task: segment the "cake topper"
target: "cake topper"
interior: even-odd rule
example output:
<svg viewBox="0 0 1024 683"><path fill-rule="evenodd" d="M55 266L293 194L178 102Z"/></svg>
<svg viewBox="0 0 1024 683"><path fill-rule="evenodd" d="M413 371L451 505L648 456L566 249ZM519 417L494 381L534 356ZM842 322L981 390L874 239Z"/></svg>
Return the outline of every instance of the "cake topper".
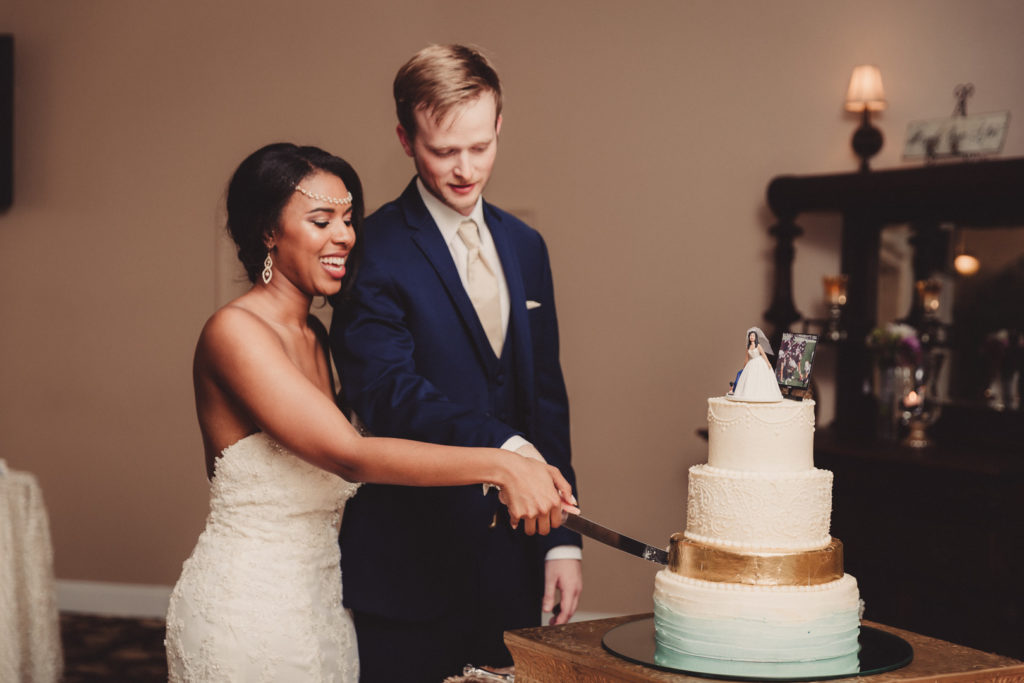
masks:
<svg viewBox="0 0 1024 683"><path fill-rule="evenodd" d="M783 399L772 365L767 356L772 350L764 331L757 327L750 327L746 333L746 342L745 364L736 377L731 390L726 394L726 398L739 401L756 402L777 402Z"/></svg>
<svg viewBox="0 0 1024 683"><path fill-rule="evenodd" d="M782 337L775 372L783 397L798 400L812 397L810 386L810 378L817 341L817 335L784 332Z"/></svg>

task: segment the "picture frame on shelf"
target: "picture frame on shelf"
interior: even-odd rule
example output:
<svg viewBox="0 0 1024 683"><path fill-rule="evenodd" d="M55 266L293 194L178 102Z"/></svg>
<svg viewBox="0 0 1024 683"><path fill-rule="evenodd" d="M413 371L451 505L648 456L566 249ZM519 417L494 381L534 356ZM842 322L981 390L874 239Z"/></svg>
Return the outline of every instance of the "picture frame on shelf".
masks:
<svg viewBox="0 0 1024 683"><path fill-rule="evenodd" d="M905 160L921 158L929 160L956 157L967 157L997 154L1002 150L1009 124L1010 111L912 121L908 124L903 156Z"/></svg>

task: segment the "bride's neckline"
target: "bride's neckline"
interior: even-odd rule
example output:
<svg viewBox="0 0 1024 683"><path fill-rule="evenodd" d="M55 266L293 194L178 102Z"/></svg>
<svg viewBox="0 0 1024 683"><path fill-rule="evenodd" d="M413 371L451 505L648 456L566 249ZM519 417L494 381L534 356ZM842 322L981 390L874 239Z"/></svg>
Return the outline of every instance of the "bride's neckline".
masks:
<svg viewBox="0 0 1024 683"><path fill-rule="evenodd" d="M213 473L209 480L212 485L217 479L223 464L229 453L238 449L242 443L250 440L256 437L261 436L268 438L270 437L261 431L257 431L240 438L231 444L223 448L213 462Z"/></svg>

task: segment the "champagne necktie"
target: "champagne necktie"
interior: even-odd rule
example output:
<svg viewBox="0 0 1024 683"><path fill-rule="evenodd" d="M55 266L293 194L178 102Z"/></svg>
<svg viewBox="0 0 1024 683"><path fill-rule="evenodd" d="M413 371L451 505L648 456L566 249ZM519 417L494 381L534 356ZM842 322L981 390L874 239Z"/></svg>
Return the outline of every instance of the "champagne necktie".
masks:
<svg viewBox="0 0 1024 683"><path fill-rule="evenodd" d="M504 339L503 340L498 281L496 275L489 266L481 257L479 231L476 222L470 218L460 224L458 234L468 250L467 269L467 292L480 320L495 355L500 357Z"/></svg>

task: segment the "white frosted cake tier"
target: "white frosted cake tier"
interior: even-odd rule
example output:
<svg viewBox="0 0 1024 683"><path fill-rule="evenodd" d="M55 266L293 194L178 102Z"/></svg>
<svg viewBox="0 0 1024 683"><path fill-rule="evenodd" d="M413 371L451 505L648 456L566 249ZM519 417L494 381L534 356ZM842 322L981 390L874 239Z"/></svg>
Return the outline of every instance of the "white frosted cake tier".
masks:
<svg viewBox="0 0 1024 683"><path fill-rule="evenodd" d="M774 403L751 403L730 400L722 397L708 398L709 452L708 464L716 468L750 471L774 472L808 470L813 466L814 400L801 401L785 400Z"/></svg>
<svg viewBox="0 0 1024 683"><path fill-rule="evenodd" d="M654 597L656 652L655 659L659 664L708 671L707 660L718 660L729 664L728 672L737 672L734 662L801 662L813 660L818 662L814 670L822 673L821 660L833 660L835 673L856 672L860 613L861 607L856 579L849 575L828 583L811 586L755 586L710 582L684 577L664 569L656 575ZM694 666L694 659L705 660L701 667Z"/></svg>
<svg viewBox="0 0 1024 683"><path fill-rule="evenodd" d="M818 549L827 546L831 539L829 534L832 503L832 475L830 471L811 468L795 472L747 472L701 465L690 467L687 504L686 538L715 547L738 551L797 551Z"/></svg>

